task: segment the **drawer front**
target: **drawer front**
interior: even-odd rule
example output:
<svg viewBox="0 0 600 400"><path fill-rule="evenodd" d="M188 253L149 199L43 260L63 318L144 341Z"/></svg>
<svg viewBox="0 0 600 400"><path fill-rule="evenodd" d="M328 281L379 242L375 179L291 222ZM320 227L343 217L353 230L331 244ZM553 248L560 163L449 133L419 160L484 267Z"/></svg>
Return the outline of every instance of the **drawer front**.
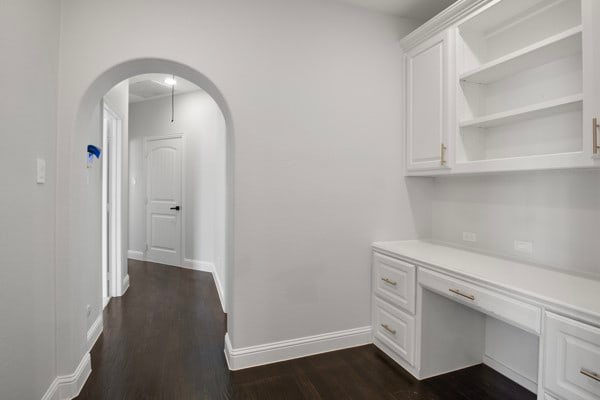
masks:
<svg viewBox="0 0 600 400"><path fill-rule="evenodd" d="M415 298L416 270L415 266L387 256L376 253L374 253L373 260L373 292L392 303L413 314L415 311Z"/></svg>
<svg viewBox="0 0 600 400"><path fill-rule="evenodd" d="M424 287L460 302L503 321L539 335L541 327L541 310L540 308L509 297L448 276L421 268L419 271L419 283Z"/></svg>
<svg viewBox="0 0 600 400"><path fill-rule="evenodd" d="M546 389L565 399L572 400L600 400L600 329L595 327L554 314L546 313L546 322L544 376L544 381Z"/></svg>
<svg viewBox="0 0 600 400"><path fill-rule="evenodd" d="M383 300L374 297L373 312L373 330L375 338L384 344L395 353L414 366L415 332L415 321L414 317L407 314Z"/></svg>

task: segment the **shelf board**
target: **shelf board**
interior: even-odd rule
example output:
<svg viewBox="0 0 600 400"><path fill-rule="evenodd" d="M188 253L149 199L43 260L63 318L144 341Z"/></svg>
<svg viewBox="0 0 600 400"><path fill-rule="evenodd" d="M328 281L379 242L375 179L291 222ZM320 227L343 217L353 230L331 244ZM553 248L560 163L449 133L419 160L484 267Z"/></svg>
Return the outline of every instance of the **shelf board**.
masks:
<svg viewBox="0 0 600 400"><path fill-rule="evenodd" d="M493 114L473 119L461 121L459 125L462 128L470 127L487 128L517 122L524 120L536 118L558 113L581 109L583 102L583 93L574 95L523 107L503 112Z"/></svg>
<svg viewBox="0 0 600 400"><path fill-rule="evenodd" d="M484 64L477 68L460 75L460 80L481 84L487 84L524 70L543 65L552 61L557 60L582 51L582 26L580 25L519 50L497 59Z"/></svg>

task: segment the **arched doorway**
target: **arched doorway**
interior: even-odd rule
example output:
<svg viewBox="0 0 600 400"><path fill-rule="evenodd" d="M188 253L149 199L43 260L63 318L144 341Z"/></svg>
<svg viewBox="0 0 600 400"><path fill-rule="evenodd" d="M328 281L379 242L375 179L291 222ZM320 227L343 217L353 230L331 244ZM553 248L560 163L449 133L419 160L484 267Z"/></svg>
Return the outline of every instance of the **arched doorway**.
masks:
<svg viewBox="0 0 600 400"><path fill-rule="evenodd" d="M226 129L226 225L225 280L224 285L226 289L225 304L229 303L231 280L233 209L232 193L233 185L233 125L230 110L222 93L211 80L198 71L186 65L170 60L145 58L123 62L108 69L93 80L80 99L72 124L69 140L69 157L58 168L58 188L57 217L61 225L57 230L57 292L62 294L57 301L57 351L59 374L87 367L82 365L89 362L86 334L89 324L81 310L87 307L89 316L89 305L85 304L85 293L90 287L82 287L82 283L88 281L89 270L101 267L95 265L101 252L101 241L95 234L100 228L100 201L98 181L86 171L84 151L92 136L99 131L98 116L101 99L112 87L133 76L151 73L173 74L193 83L210 95L217 104L224 117Z"/></svg>

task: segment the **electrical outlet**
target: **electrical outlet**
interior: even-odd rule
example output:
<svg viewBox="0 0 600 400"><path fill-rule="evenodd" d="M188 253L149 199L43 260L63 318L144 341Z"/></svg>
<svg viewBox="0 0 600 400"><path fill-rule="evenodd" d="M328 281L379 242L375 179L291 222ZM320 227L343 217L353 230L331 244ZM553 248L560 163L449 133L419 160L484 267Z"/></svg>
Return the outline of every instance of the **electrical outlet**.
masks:
<svg viewBox="0 0 600 400"><path fill-rule="evenodd" d="M514 243L514 250L517 252L528 254L533 254L533 242L515 240Z"/></svg>
<svg viewBox="0 0 600 400"><path fill-rule="evenodd" d="M463 232L462 236L463 240L463 241L472 242L477 242L477 237L476 233L470 232Z"/></svg>

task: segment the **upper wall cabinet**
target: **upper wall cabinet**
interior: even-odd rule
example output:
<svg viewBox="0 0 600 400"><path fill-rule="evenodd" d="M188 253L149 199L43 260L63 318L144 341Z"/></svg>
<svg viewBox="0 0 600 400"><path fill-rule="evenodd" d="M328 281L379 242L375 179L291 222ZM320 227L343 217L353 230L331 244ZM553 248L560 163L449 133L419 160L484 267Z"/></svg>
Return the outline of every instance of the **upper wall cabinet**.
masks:
<svg viewBox="0 0 600 400"><path fill-rule="evenodd" d="M593 39L600 37L600 0L502 0L480 1L476 7L473 0L463 0L456 3L455 9L472 7L433 38L423 39L423 43L407 50L408 57L407 120L408 175L439 175L488 172L578 168L600 166L598 142L600 129L593 124L594 118L600 119L600 42ZM422 82L426 89L420 94L414 93L416 76L415 67L425 69L418 75L420 80L431 79L430 85L437 85L432 72L440 66L439 60L421 59L430 66L416 66L411 54L435 40L440 41L443 36L447 54L455 54L455 65L446 57L441 76L449 72L452 81L448 92L438 93ZM447 139L447 158L452 161L452 169L416 170L415 155L430 156L422 147L433 148L432 124L444 127L438 137ZM425 103L433 111L446 100L448 94L452 95L446 108L451 115L437 114L421 115ZM430 121L417 124L410 121L428 117ZM443 24L442 15L428 23Z"/></svg>
<svg viewBox="0 0 600 400"><path fill-rule="evenodd" d="M451 52L453 48L452 38L450 32L443 32L408 51L406 57L407 85L407 161L407 167L408 171L435 170L447 169L449 165L448 156L448 133L451 128L450 119L452 99L452 61Z"/></svg>

